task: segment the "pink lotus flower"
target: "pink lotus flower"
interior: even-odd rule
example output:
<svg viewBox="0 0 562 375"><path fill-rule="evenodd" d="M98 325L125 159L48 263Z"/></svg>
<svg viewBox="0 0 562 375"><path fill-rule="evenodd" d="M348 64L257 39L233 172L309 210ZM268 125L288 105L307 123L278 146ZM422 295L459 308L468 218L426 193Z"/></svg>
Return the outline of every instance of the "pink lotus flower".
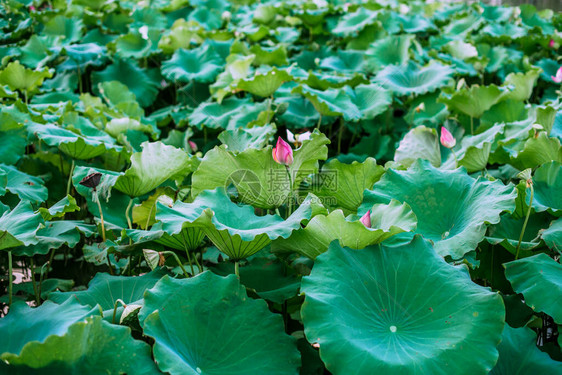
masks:
<svg viewBox="0 0 562 375"><path fill-rule="evenodd" d="M196 143L190 140L188 141L189 147L190 147L192 152L197 152L198 148Z"/></svg>
<svg viewBox="0 0 562 375"><path fill-rule="evenodd" d="M360 221L366 226L364 227L371 228L371 211L369 210L366 214L361 217Z"/></svg>
<svg viewBox="0 0 562 375"><path fill-rule="evenodd" d="M554 48L555 47L555 43L554 39L551 39L549 42L549 46L550 48Z"/></svg>
<svg viewBox="0 0 562 375"><path fill-rule="evenodd" d="M293 151L289 144L279 137L276 145L273 149L273 159L278 163L283 165L290 166L293 162Z"/></svg>
<svg viewBox="0 0 562 375"><path fill-rule="evenodd" d="M562 81L562 67L560 67L557 71L556 76L551 76L551 79L556 83L561 83Z"/></svg>
<svg viewBox="0 0 562 375"><path fill-rule="evenodd" d="M450 132L444 127L442 127L441 130L440 143L445 147L451 149L456 145L456 140Z"/></svg>

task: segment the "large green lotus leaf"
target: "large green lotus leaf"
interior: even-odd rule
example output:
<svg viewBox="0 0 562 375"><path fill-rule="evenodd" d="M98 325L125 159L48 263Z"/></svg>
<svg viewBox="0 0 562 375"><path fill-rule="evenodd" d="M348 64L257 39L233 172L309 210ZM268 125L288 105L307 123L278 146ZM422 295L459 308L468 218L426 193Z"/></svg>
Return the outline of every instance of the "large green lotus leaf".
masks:
<svg viewBox="0 0 562 375"><path fill-rule="evenodd" d="M162 74L169 80L173 82L179 81L182 82L188 82L193 81L207 83L213 82L215 78L222 69L224 64L219 55L207 46L191 50L179 49L175 51L171 59L162 63Z"/></svg>
<svg viewBox="0 0 562 375"><path fill-rule="evenodd" d="M239 128L232 130L226 130L219 134L217 138L224 144L225 144L228 150L232 152L243 152L243 151L251 148L256 149L264 148L267 143L271 141L276 133L276 129L273 125L269 124L264 126L255 126L251 128Z"/></svg>
<svg viewBox="0 0 562 375"><path fill-rule="evenodd" d="M524 295L526 304L536 311L544 312L551 316L558 324L562 323L562 265L543 253L504 264L506 277L509 281L516 292Z"/></svg>
<svg viewBox="0 0 562 375"><path fill-rule="evenodd" d="M48 145L58 147L64 153L75 159L87 160L104 154L106 151L111 150L118 152L122 151L122 147L116 144L114 140L107 136L97 137L93 135L83 136L67 129L51 124L43 124L33 123L27 126L28 132L36 136ZM111 140L108 143L108 138Z"/></svg>
<svg viewBox="0 0 562 375"><path fill-rule="evenodd" d="M514 219L508 215L504 215L499 223L490 227L486 239L490 243L495 245L500 244L514 255L518 252L516 249L519 241L519 237L525 220L524 218ZM541 244L540 237L540 232L549 226L551 219L548 214L538 214L532 216L526 227L524 235L519 249L526 251L532 250Z"/></svg>
<svg viewBox="0 0 562 375"><path fill-rule="evenodd" d="M414 163L417 159L425 159L430 161L433 166L438 167L441 165L441 155L438 136L436 129L426 127L422 125L412 129L404 136L395 152L394 161L404 166L408 167Z"/></svg>
<svg viewBox="0 0 562 375"><path fill-rule="evenodd" d="M324 91L317 90L304 85L299 85L293 89L292 93L300 94L310 100L316 109L321 115L328 116L342 116L347 121L354 121L359 120L362 116L361 112L357 106L352 101L350 97L346 94L344 90L339 89L328 89Z"/></svg>
<svg viewBox="0 0 562 375"><path fill-rule="evenodd" d="M27 69L17 61L15 61L7 65L0 73L0 84L7 85L12 89L27 93L28 94L34 92L38 87L42 85L44 78L52 78L52 74L48 69L36 70Z"/></svg>
<svg viewBox="0 0 562 375"><path fill-rule="evenodd" d="M6 175L7 179L6 190L17 195L23 200L27 200L33 203L40 203L45 201L48 196L48 189L43 185L44 181L40 178L32 176L18 170L17 167L0 164L0 171L3 171Z"/></svg>
<svg viewBox="0 0 562 375"><path fill-rule="evenodd" d="M97 307L93 308L83 306L74 301L69 300L60 305L50 301L46 301L37 308L31 308L24 302L15 302L6 316L0 320L0 329L3 339L0 343L0 358L4 359L8 353L19 355L24 348L35 343L39 343L43 342L50 336L55 335L59 336L65 334L70 326L75 323L83 320L87 317L99 313Z"/></svg>
<svg viewBox="0 0 562 375"><path fill-rule="evenodd" d="M103 318L111 321L118 298L126 304L142 305L144 292L153 287L156 283L165 274L160 269L140 276L113 276L106 273L97 273L88 285L88 289L80 291L60 292L54 292L49 295L49 299L57 303L63 303L69 299L77 301L79 304L91 307L100 306L103 311ZM123 307L119 305L116 316L116 322L120 322L120 317L123 311Z"/></svg>
<svg viewBox="0 0 562 375"><path fill-rule="evenodd" d="M219 128L226 129L231 117L238 113L243 107L251 105L251 102L247 99L239 99L233 96L225 99L221 103L213 102L203 102L188 116L189 124L200 129L206 127L214 129Z"/></svg>
<svg viewBox="0 0 562 375"><path fill-rule="evenodd" d="M408 205L392 199L389 204L376 204L371 207L371 227L367 228L357 217L352 216L345 218L341 210L336 210L327 215L317 215L312 218L305 228L294 233L287 239L279 239L273 242L272 249L277 252L293 251L313 259L327 250L332 241L338 240L341 245L355 249L362 249L367 246L379 243L397 234L414 230L416 226L416 218Z"/></svg>
<svg viewBox="0 0 562 375"><path fill-rule="evenodd" d="M90 238L95 232L95 225L87 224L81 221L63 220L57 221L46 221L43 227L37 230L36 235L37 244L32 244L28 246L24 246L13 249L13 253L16 255L32 256L36 254L47 254L50 250L60 248L65 245L73 249L81 240L81 233Z"/></svg>
<svg viewBox="0 0 562 375"><path fill-rule="evenodd" d="M207 152L199 167L192 177L192 194L195 196L204 190L211 190L217 187L227 187L232 184L238 190L239 198L242 202L262 208L275 208L285 203L290 191L289 175L285 166L276 163L272 156L272 150L270 146L261 150L251 149L235 154L227 150L223 145ZM324 134L315 131L311 136L310 140L305 140L300 148L294 151L293 158L293 163L289 168L293 190L297 189L305 177L318 171L318 161L327 159L327 145L329 141Z"/></svg>
<svg viewBox="0 0 562 375"><path fill-rule="evenodd" d="M106 81L119 81L129 88L130 91L134 93L140 104L145 107L153 103L158 93L158 89L160 82L155 71L140 68L133 60L127 60L117 59L103 71L92 73L92 79L93 85L97 87L98 83Z"/></svg>
<svg viewBox="0 0 562 375"><path fill-rule="evenodd" d="M542 165L536 170L533 178L534 188L534 192L533 207L536 211L541 212L547 210L558 217L562 211L562 163L556 161L552 161ZM526 202L527 206L530 202L530 188L527 189Z"/></svg>
<svg viewBox="0 0 562 375"><path fill-rule="evenodd" d="M12 211L4 211L0 218L0 250L8 250L21 245L30 245L38 242L36 235L37 230L43 222L41 215L34 212L30 203L22 200L18 204Z"/></svg>
<svg viewBox="0 0 562 375"><path fill-rule="evenodd" d="M541 351L536 345L537 334L529 327L513 328L506 324L502 336L501 342L498 348L499 354L499 358L497 363L490 373L490 375L534 374L554 374L562 372L562 363L551 359L547 353Z"/></svg>
<svg viewBox="0 0 562 375"><path fill-rule="evenodd" d="M559 218L555 221L553 221L550 227L542 232L541 236L544 241L547 245L547 246L560 252L561 252L562 236L562 219Z"/></svg>
<svg viewBox="0 0 562 375"><path fill-rule="evenodd" d="M541 132L535 137L531 137L524 143L523 150L511 157L510 164L521 170L528 168L533 168L548 162L555 161L562 164L562 147L559 139L554 137L549 137L545 132Z"/></svg>
<svg viewBox="0 0 562 375"><path fill-rule="evenodd" d="M282 84L293 79L293 78L287 70L282 70L274 68L262 74L255 74L251 79L243 79L235 85L236 89L249 92L254 95L262 97L271 97Z"/></svg>
<svg viewBox="0 0 562 375"><path fill-rule="evenodd" d="M416 37L413 35L401 35L395 36L393 35L377 40L369 47L365 53L366 64L372 73L388 65L402 65L409 61L409 50L412 40Z"/></svg>
<svg viewBox="0 0 562 375"><path fill-rule="evenodd" d="M392 103L392 96L390 91L385 89L377 84L362 85L364 84L355 87L354 89L346 88L346 92L350 95L352 101L358 108L362 115L361 120L369 120L386 111Z"/></svg>
<svg viewBox="0 0 562 375"><path fill-rule="evenodd" d="M515 208L515 199L517 195L512 185L505 186L501 181L489 181L481 177L475 179L469 176L462 167L453 171L436 169L428 161L418 160L406 171L388 170L372 189L365 191L364 201L359 210L359 214L363 214L376 203L387 203L392 199L407 203L411 208L418 220L417 232L433 242L438 253L443 256L450 256L454 259L458 259L468 252L474 250L485 235L487 224L498 224L502 212L513 212Z"/></svg>
<svg viewBox="0 0 562 375"><path fill-rule="evenodd" d="M336 159L332 159L324 164L319 174L314 177L314 194L320 198L325 206L342 209L347 213L355 213L363 200L363 191L372 187L374 183L380 179L384 172L384 167L376 165L376 160L369 157L362 162L354 161L350 164L343 163Z"/></svg>
<svg viewBox="0 0 562 375"><path fill-rule="evenodd" d="M509 92L504 88L493 85L485 86L473 85L469 88L464 88L460 90L453 90L443 91L439 100L441 102L446 104L450 111L454 111L462 113L474 118L479 118L486 111L501 100L505 99Z"/></svg>
<svg viewBox="0 0 562 375"><path fill-rule="evenodd" d="M208 271L189 279L173 279L166 276L145 294L145 306L141 310L139 317L144 323L144 333L154 339L154 357L160 370L172 375L181 374L225 375L247 373L279 375L297 374L300 363L300 359L295 340L284 333L281 315L272 314L263 300L255 300L247 297L245 289L234 275L222 278Z"/></svg>
<svg viewBox="0 0 562 375"><path fill-rule="evenodd" d="M537 80L542 70L538 68L534 68L525 73L510 73L506 78L504 82L504 86L511 86L513 87L506 96L505 98L520 101L526 101L530 98Z"/></svg>
<svg viewBox="0 0 562 375"><path fill-rule="evenodd" d="M499 295L473 283L465 270L450 266L419 235L412 242L399 246L371 246L358 251L345 248L334 242L328 251L317 258L310 276L303 278L301 290L306 294L301 313L308 341L318 343L322 360L332 374L434 374L444 372L458 374L487 374L497 361L498 353L496 349L504 324L504 306Z"/></svg>
<svg viewBox="0 0 562 375"><path fill-rule="evenodd" d="M151 143L143 143L141 152L131 155L131 166L124 174L118 177L115 183L114 188L132 197L137 197L145 194L151 191L169 179L182 180L190 172L191 164L188 155L183 151L172 146L168 146L160 142L155 142Z"/></svg>
<svg viewBox="0 0 562 375"><path fill-rule="evenodd" d="M214 190L207 190L198 195L193 203L175 202L172 208L158 203L156 219L162 222L162 230L171 235L177 235L185 228L192 226L200 227L219 249L233 259L242 259L252 255L279 237L288 238L294 230L300 229L302 222L311 218L312 210L309 200L305 200L299 208L286 220L277 215L256 216L252 206L235 204L231 201L222 187Z"/></svg>
<svg viewBox="0 0 562 375"><path fill-rule="evenodd" d="M482 170L487 166L492 147L496 140L503 134L505 126L498 124L479 134L475 135L465 135L462 139L458 147L454 148L455 156L450 152L443 162L441 167L451 169L461 166L465 167L468 173L471 173ZM455 159L456 154L458 165Z"/></svg>
<svg viewBox="0 0 562 375"><path fill-rule="evenodd" d="M449 85L454 71L449 67L438 63L434 63L425 67L421 67L412 61L407 64L401 65L389 65L377 74L376 81L393 92L399 95L409 95L413 94L418 95L434 91L441 87Z"/></svg>
<svg viewBox="0 0 562 375"><path fill-rule="evenodd" d="M84 25L81 19L76 17L68 18L62 15L57 15L47 22L45 23L45 27L43 31L45 35L60 37L63 44L69 44L78 41L83 35L82 29Z"/></svg>
<svg viewBox="0 0 562 375"><path fill-rule="evenodd" d="M152 360L150 346L144 342L133 339L130 328L110 324L95 316L75 323L69 327L67 332L61 336L49 336L44 343L32 342L26 345L19 355L13 354L3 354L2 359L8 364L9 374L39 374L54 373L64 375L79 374L90 375L99 374L101 368L105 372L111 374L159 374L155 364Z"/></svg>
<svg viewBox="0 0 562 375"><path fill-rule="evenodd" d="M363 7L359 7L358 10L352 13L347 13L337 21L339 22L335 26L331 31L334 35L343 36L357 35L364 28L377 22L377 13L369 10Z"/></svg>

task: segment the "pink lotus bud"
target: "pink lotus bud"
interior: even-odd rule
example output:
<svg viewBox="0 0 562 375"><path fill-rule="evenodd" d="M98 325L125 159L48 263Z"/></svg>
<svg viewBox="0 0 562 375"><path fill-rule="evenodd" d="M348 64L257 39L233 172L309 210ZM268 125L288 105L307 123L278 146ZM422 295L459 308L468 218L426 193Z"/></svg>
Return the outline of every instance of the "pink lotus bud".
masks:
<svg viewBox="0 0 562 375"><path fill-rule="evenodd" d="M273 158L277 163L282 164L288 166L293 163L293 151L289 144L279 137L276 145L273 149Z"/></svg>
<svg viewBox="0 0 562 375"><path fill-rule="evenodd" d="M551 76L552 80L556 83L561 83L562 81L562 67L560 67L557 71L556 76Z"/></svg>
<svg viewBox="0 0 562 375"><path fill-rule="evenodd" d="M190 140L188 141L189 147L190 147L192 152L197 152L198 148L195 142L194 142Z"/></svg>
<svg viewBox="0 0 562 375"><path fill-rule="evenodd" d="M366 214L361 217L360 221L366 226L364 227L371 228L371 219L370 214L371 216L371 211L369 210Z"/></svg>
<svg viewBox="0 0 562 375"><path fill-rule="evenodd" d="M30 4L29 8L31 11L35 11L36 10L35 6L31 5Z"/></svg>
<svg viewBox="0 0 562 375"><path fill-rule="evenodd" d="M555 43L554 39L551 39L549 42L549 46L550 48L554 48L555 47Z"/></svg>
<svg viewBox="0 0 562 375"><path fill-rule="evenodd" d="M452 134L444 127L442 127L441 130L440 143L445 147L451 149L456 145L456 141Z"/></svg>

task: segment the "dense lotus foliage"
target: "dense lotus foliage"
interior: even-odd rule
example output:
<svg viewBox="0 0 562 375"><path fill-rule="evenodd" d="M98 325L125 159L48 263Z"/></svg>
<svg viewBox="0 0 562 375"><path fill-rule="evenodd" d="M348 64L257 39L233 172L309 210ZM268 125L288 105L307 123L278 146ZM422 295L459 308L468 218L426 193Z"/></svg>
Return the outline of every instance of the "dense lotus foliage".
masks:
<svg viewBox="0 0 562 375"><path fill-rule="evenodd" d="M535 374L562 374L562 266L559 260L562 252L562 14L528 5L512 7L416 0L315 0L311 1L199 0L7 0L0 3L0 374L203 374L207 375Z"/></svg>

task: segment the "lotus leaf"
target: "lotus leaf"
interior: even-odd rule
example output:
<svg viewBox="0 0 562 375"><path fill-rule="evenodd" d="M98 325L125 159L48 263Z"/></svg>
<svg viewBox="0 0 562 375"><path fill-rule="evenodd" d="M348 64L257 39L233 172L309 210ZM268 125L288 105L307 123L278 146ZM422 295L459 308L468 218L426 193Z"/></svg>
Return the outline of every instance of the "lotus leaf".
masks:
<svg viewBox="0 0 562 375"><path fill-rule="evenodd" d="M452 171L438 170L427 161L418 160L406 172L389 169L371 190L365 190L364 201L359 210L359 214L365 213L375 203L388 203L392 199L407 203L418 219L417 233L434 242L436 251L443 256L450 256L454 259L458 259L468 252L475 249L480 241L484 239L487 224L495 224L499 222L501 212L514 212L516 193L513 186L506 186L499 181L488 181L481 177L474 179L466 174L463 168Z"/></svg>
<svg viewBox="0 0 562 375"><path fill-rule="evenodd" d="M99 317L94 316L73 324L63 336L50 335L43 343L33 342L26 345L19 355L11 354L3 354L2 359L9 364L9 368L15 373L36 374L52 373L63 374L98 374L100 368L112 373L156 374L158 370L151 358L150 348L146 343L132 339L130 328L112 325L104 321Z"/></svg>
<svg viewBox="0 0 562 375"><path fill-rule="evenodd" d="M453 70L447 66L437 63L424 67L420 67L410 61L408 64L399 66L389 65L377 74L376 81L393 92L399 95L418 95L432 92L449 84L453 73Z"/></svg>
<svg viewBox="0 0 562 375"><path fill-rule="evenodd" d="M272 245L273 250L279 252L293 251L313 259L327 250L332 241L338 240L341 245L356 249L361 249L367 246L379 243L397 234L416 229L416 217L407 204L401 204L395 200L391 200L389 204L375 204L370 210L371 227L367 228L364 224L352 216L345 219L342 210L336 210L326 216L318 215L314 216L304 229L297 231L288 239L277 239Z"/></svg>
<svg viewBox="0 0 562 375"><path fill-rule="evenodd" d="M281 374L297 374L299 365L299 357L294 340L283 332L281 317L271 313L263 301L247 298L245 290L239 283L237 278L232 275L225 278L206 272L190 279L176 280L166 276L145 294L145 304L140 313L140 317L147 335L155 338L154 356L160 370L173 374L197 373L204 374L236 374L242 371L254 373Z"/></svg>
<svg viewBox="0 0 562 375"><path fill-rule="evenodd" d="M506 277L509 281L516 292L524 295L526 304L530 306L533 310L544 312L550 315L558 323L562 322L562 265L543 253L536 255L504 264ZM546 295L553 297L551 298L542 298Z"/></svg>
<svg viewBox="0 0 562 375"><path fill-rule="evenodd" d="M360 374L371 371L407 374L440 372L444 366L456 374L487 374L498 359L497 345L504 325L504 307L499 295L473 283L463 270L448 265L419 235L411 243L400 246L371 246L361 250L350 250L332 242L328 251L317 258L310 276L303 278L302 284L305 300L301 312L308 341L320 344L320 357L333 374Z"/></svg>

